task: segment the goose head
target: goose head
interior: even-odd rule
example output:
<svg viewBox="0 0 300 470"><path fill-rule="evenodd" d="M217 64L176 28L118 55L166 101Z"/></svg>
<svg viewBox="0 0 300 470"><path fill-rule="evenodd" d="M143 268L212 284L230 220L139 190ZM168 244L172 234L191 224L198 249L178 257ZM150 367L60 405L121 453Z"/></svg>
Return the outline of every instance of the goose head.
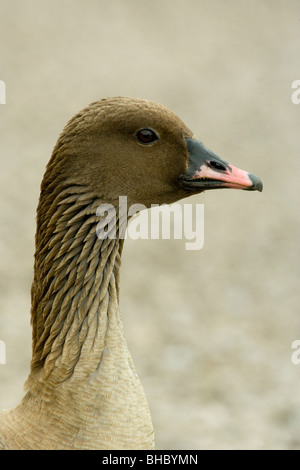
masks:
<svg viewBox="0 0 300 470"><path fill-rule="evenodd" d="M220 158L202 144L176 114L159 104L146 100L118 97L114 97L95 102L80 112L69 121L58 141L48 168L50 172L56 174L49 179L65 178L71 184L81 184L94 192L96 196L109 203L116 204L118 196L127 196L129 204L139 203L148 207L152 204L172 203L193 194L200 193L208 189L229 188L262 191L262 183L256 176L234 167Z"/></svg>

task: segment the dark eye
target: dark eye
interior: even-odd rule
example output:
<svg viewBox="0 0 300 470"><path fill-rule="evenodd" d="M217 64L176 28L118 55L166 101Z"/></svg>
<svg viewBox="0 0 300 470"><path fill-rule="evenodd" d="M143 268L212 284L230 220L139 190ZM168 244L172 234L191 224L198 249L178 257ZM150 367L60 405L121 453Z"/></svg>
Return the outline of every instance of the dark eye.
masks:
<svg viewBox="0 0 300 470"><path fill-rule="evenodd" d="M139 130L136 134L136 137L139 142L143 144L150 144L158 140L159 140L159 138L157 134L152 130L148 128L147 128Z"/></svg>

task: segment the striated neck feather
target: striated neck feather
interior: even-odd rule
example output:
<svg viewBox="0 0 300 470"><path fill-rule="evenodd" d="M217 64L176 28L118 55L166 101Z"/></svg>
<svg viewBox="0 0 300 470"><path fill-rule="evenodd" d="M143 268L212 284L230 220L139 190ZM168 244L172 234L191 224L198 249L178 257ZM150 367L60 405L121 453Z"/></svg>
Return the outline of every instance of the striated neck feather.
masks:
<svg viewBox="0 0 300 470"><path fill-rule="evenodd" d="M102 201L91 194L85 187L78 185L70 185L58 188L56 197L48 204L47 194L43 189L38 210L34 277L32 288L32 307L33 353L30 373L26 385L27 393L22 402L11 417L31 440L25 445L40 448L149 449L153 447L153 430L148 405L126 344L119 312L118 297L119 270L123 240L106 238L102 240L97 237L96 227L99 220L95 212ZM116 222L117 235L119 222L117 217ZM23 436L22 447L27 439ZM34 444L32 436L37 436Z"/></svg>
<svg viewBox="0 0 300 470"><path fill-rule="evenodd" d="M96 235L96 211L101 201L95 198L80 186L71 186L61 192L49 209L50 214L43 214L42 201L40 205L36 240L35 271L32 287L32 313L33 341L32 376L43 374L47 378L51 375L54 385L69 378L80 365L86 362L85 355L89 360L85 374L92 373L98 366L93 360L100 361L108 326L108 318L112 321L118 314L117 284L122 244L118 238L101 240Z"/></svg>

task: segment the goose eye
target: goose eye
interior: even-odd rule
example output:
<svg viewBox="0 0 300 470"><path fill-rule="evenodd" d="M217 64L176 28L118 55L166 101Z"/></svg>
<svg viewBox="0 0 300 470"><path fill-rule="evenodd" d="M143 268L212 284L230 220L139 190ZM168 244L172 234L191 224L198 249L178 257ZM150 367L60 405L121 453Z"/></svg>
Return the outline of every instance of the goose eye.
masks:
<svg viewBox="0 0 300 470"><path fill-rule="evenodd" d="M159 138L157 134L152 130L147 128L139 130L136 134L136 137L139 142L143 144L149 144L159 140Z"/></svg>

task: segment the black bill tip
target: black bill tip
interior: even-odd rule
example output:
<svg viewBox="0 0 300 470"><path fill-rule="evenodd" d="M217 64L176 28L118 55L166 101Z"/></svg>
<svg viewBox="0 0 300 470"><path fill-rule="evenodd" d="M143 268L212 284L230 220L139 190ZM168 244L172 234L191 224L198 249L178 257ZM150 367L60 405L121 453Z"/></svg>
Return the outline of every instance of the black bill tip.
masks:
<svg viewBox="0 0 300 470"><path fill-rule="evenodd" d="M248 176L252 183L252 186L248 188L246 188L244 189L251 190L256 190L260 192L264 191L263 190L263 184L261 180L257 176L250 173L248 173Z"/></svg>

